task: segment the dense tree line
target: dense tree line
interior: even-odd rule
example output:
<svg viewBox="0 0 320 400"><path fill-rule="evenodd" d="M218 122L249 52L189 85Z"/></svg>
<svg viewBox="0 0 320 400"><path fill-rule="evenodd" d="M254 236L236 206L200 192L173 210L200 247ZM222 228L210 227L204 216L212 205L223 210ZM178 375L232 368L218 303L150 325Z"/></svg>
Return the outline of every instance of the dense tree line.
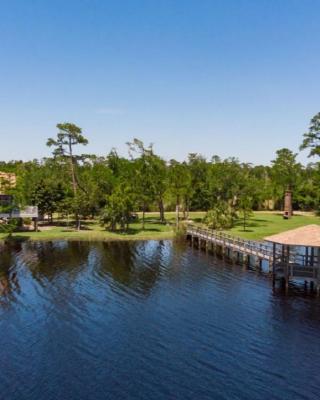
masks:
<svg viewBox="0 0 320 400"><path fill-rule="evenodd" d="M297 210L318 210L320 195L320 163L316 161L305 166L297 162L297 154L286 148L278 150L269 166L242 163L234 158L221 159L217 155L208 160L199 154L190 153L186 161L181 162L174 160L166 161L156 154L152 145L146 147L143 142L137 139L128 144L128 157L121 157L114 148L105 156L78 153L88 142L80 128L71 123L57 124L57 137L49 139L47 143L53 150L52 157L26 162L18 161L0 162L0 171L17 173L17 185L13 192L16 203L21 206L28 204L38 205L40 214L51 219L58 213L62 217L73 216L79 229L81 219L98 217L112 229L119 228L126 230L136 211L141 211L143 227L147 211L158 211L161 222L165 222L165 210L175 210L177 222L181 219L187 219L189 211L196 210L207 211L206 221L211 226L216 228L232 225L235 218L241 216L245 224L252 210L282 209L285 189L293 192L293 207ZM311 156L320 154L320 113L311 120L309 131L305 134L301 149L309 148Z"/></svg>

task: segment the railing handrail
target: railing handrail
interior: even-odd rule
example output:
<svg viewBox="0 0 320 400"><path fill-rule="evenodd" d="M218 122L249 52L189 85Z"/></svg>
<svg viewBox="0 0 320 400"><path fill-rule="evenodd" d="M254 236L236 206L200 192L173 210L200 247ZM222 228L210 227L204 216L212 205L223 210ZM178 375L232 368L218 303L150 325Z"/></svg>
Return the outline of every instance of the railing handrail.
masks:
<svg viewBox="0 0 320 400"><path fill-rule="evenodd" d="M274 255L271 249L269 249L267 245L261 242L246 239L233 235L227 233L222 231L214 230L209 229L196 226L197 225L187 224L187 230L195 232L205 236L217 239L221 241L225 241L232 242L233 245L241 246L247 248L252 251L257 251L266 255L270 257Z"/></svg>

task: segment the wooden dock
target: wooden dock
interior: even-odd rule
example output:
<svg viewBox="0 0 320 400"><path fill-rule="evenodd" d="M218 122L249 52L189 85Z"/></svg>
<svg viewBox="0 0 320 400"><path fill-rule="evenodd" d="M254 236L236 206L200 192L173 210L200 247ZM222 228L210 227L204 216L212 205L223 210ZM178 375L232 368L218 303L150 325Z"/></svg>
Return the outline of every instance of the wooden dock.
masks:
<svg viewBox="0 0 320 400"><path fill-rule="evenodd" d="M191 241L192 244L196 243L198 247L215 252L219 249L220 253L223 255L227 255L235 261L239 261L241 257L243 262L250 263L250 257L254 258L255 265L260 267L263 260L268 262L270 273L272 269L274 256L272 246L262 242L246 240L223 232L201 228L193 225L188 225L186 230L187 236Z"/></svg>
<svg viewBox="0 0 320 400"><path fill-rule="evenodd" d="M267 261L267 272L272 276L273 286L279 280L287 290L290 281L303 281L305 285L309 283L311 288L315 288L319 295L320 289L320 251L316 255L312 250L311 254L302 255L293 251L289 252L285 247L278 248L275 244L265 242L253 241L233 236L224 232L201 228L194 225L188 225L186 229L186 234L192 245L204 250L225 256L237 263L241 263L262 270L262 262Z"/></svg>

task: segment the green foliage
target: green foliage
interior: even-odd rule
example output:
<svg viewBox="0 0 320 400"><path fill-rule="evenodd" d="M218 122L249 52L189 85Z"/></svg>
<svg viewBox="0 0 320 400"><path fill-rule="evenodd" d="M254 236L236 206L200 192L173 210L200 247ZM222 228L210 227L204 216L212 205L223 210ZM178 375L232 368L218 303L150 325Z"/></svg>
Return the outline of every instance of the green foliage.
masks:
<svg viewBox="0 0 320 400"><path fill-rule="evenodd" d="M1 205L0 203L0 213L6 214L10 214L14 207L13 205Z"/></svg>
<svg viewBox="0 0 320 400"><path fill-rule="evenodd" d="M239 185L239 190L236 201L236 209L242 220L243 230L245 231L249 219L252 215L252 211L255 197L258 190L258 183L254 176L250 176L250 169L248 165L242 170L242 177L241 181Z"/></svg>
<svg viewBox="0 0 320 400"><path fill-rule="evenodd" d="M199 210L197 209L208 210L210 207L210 198L209 181L208 177L210 165L203 156L196 153L190 153L188 157L188 168L190 172L191 177L191 181L189 186L189 190L186 197L187 205L186 205L188 209Z"/></svg>
<svg viewBox="0 0 320 400"><path fill-rule="evenodd" d="M53 213L57 211L61 202L65 199L65 192L62 183L49 180L42 179L31 189L30 200L31 204L38 205L39 214L43 216L48 215L52 218Z"/></svg>
<svg viewBox="0 0 320 400"><path fill-rule="evenodd" d="M302 145L300 146L300 150L309 149L309 157L314 156L320 156L320 112L319 112L312 118L310 124L308 132L303 135L304 139Z"/></svg>
<svg viewBox="0 0 320 400"><path fill-rule="evenodd" d="M142 212L142 224L144 228L147 211L159 210L160 220L164 222L164 211L170 210L175 211L176 223L179 224L181 210L184 219L188 219L190 210L208 210L206 221L212 227L227 227L233 224L237 213L241 218L243 230L250 224L251 211L282 207L284 190L290 189L293 193L293 205L296 210L319 210L320 196L320 162L303 166L297 162L297 154L286 148L278 150L271 166L244 164L235 158L222 159L215 155L209 160L196 153L190 153L186 162L173 161L167 162L155 153L152 145L146 146L138 138L129 143L129 158L122 157L113 149L106 157L86 154L78 155L74 153L76 146L88 144L88 140L83 136L81 128L71 123L57 124L58 131L57 136L48 140L47 145L53 148L53 157L25 162L20 161L0 162L0 171L15 173L17 177L17 188L7 188L7 192L14 195L14 206L38 205L40 213L52 216L57 213L76 221L79 228L79 221L91 218L103 214L102 221L113 229L120 227L126 229L132 212ZM320 112L312 119L309 132L305 134L302 148L308 148L311 155L320 155ZM7 211L11 208L4 205L1 210Z"/></svg>
<svg viewBox="0 0 320 400"><path fill-rule="evenodd" d="M240 198L238 207L239 213L239 217L242 219L243 231L246 231L246 229L249 219L253 216L252 205L253 201L251 196L245 196Z"/></svg>
<svg viewBox="0 0 320 400"><path fill-rule="evenodd" d="M180 215L180 209L181 203L185 206L189 203L190 195L192 191L192 186L191 175L186 162L180 163L175 160L171 160L170 163L168 175L168 190L169 194L173 197L175 201L176 215L176 224L179 225Z"/></svg>
<svg viewBox="0 0 320 400"><path fill-rule="evenodd" d="M164 196L166 191L167 181L167 170L165 162L158 156L154 154L152 145L145 147L142 141L135 139L131 142L127 143L129 147L129 152L132 162L131 167L133 172L131 178L136 198L139 208L143 211L142 222L144 229L145 213L150 205L156 203L159 208L161 222L164 222Z"/></svg>
<svg viewBox="0 0 320 400"><path fill-rule="evenodd" d="M0 233L4 234L9 238L11 237L13 233L16 229L18 225L18 221L15 219L11 219L6 222L4 222L0 223Z"/></svg>
<svg viewBox="0 0 320 400"><path fill-rule="evenodd" d="M70 123L58 123L57 127L59 131L57 135L56 139L50 138L47 141L47 146L52 147L53 145L54 149L53 154L56 156L72 156L72 150L73 146L80 144L84 145L88 145L88 140L82 135L82 131L79 127L74 124Z"/></svg>
<svg viewBox="0 0 320 400"><path fill-rule="evenodd" d="M101 218L101 223L106 226L112 231L116 231L118 224L123 232L128 230L134 203L132 194L130 190L123 186L119 186L121 187L116 188L112 194L107 197L107 203L102 213Z"/></svg>
<svg viewBox="0 0 320 400"><path fill-rule="evenodd" d="M272 161L272 168L271 172L274 183L279 186L282 192L287 189L292 191L298 184L298 179L301 174L301 170L302 168L301 164L297 163L296 160L297 155L287 148L283 148L276 152L277 156L275 160Z"/></svg>
<svg viewBox="0 0 320 400"><path fill-rule="evenodd" d="M227 203L223 201L219 201L214 208L208 211L203 221L211 229L218 230L232 228L233 222L235 216L234 212L231 207Z"/></svg>
<svg viewBox="0 0 320 400"><path fill-rule="evenodd" d="M79 216L85 199L77 193L79 187L82 191L86 191L79 182L77 170L79 160L84 161L87 157L84 155L75 157L73 147L80 144L83 145L87 145L88 141L82 134L82 129L74 124L70 123L61 123L57 124L58 132L56 139L49 138L47 142L47 146L54 147L53 154L58 160L61 159L63 163L66 161L69 165L70 170L69 170L72 181L73 196L74 200L73 208L75 212L77 226L79 230L81 227Z"/></svg>

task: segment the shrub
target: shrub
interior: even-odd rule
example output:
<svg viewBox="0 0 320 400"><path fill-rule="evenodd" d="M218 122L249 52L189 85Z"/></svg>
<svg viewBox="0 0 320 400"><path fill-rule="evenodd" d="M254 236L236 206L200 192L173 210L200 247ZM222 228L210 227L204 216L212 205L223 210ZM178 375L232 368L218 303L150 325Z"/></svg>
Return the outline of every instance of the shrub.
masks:
<svg viewBox="0 0 320 400"><path fill-rule="evenodd" d="M203 221L209 228L218 230L221 229L227 229L232 227L234 218L234 212L231 207L227 203L223 202L219 202L214 208L208 211Z"/></svg>

